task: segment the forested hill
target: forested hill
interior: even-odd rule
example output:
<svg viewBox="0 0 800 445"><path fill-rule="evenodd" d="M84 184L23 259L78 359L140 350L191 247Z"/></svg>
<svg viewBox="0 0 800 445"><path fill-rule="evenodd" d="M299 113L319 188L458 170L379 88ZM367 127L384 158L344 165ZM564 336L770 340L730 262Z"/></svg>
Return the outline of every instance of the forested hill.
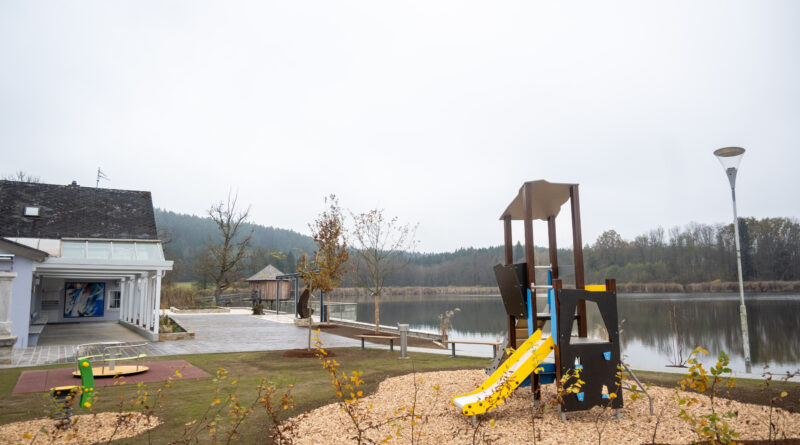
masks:
<svg viewBox="0 0 800 445"><path fill-rule="evenodd" d="M613 230L608 230L583 249L587 283L602 282L604 278L614 278L623 283L677 283L684 284L716 281L736 281L736 262L732 225L691 223L666 230L658 228L627 241ZM800 223L794 218L740 218L743 275L746 281L800 281ZM386 284L393 286L495 286L493 266L504 261L504 251L502 245L483 248L463 248L452 252L409 255L409 264L389 279ZM166 258L176 261L170 281L202 281L196 272L195 262L203 256L206 241L219 236L216 226L210 219L156 209L156 222L165 241ZM244 274L251 274L270 264L287 273L294 271L300 252L315 249L311 238L293 231L250 224L247 229L253 228L252 248L244 268ZM569 284L571 279L572 249L559 249L560 276ZM549 257L546 248L536 247L535 252L537 264L549 264ZM524 261L523 247L517 243L514 248L514 262ZM352 277L346 277L343 285L353 285ZM536 279L541 282L545 278L543 274Z"/></svg>
<svg viewBox="0 0 800 445"><path fill-rule="evenodd" d="M164 248L167 259L175 261L172 281L198 281L195 271L195 263L206 249L206 241L220 237L217 226L210 218L176 213L161 209L155 209L155 218L160 235L165 242ZM245 267L245 273L253 274L270 263L285 273L292 272L300 251L310 251L315 248L312 239L308 236L289 230L253 224L242 226L245 233L253 230L251 241L251 255ZM283 256L270 255L275 252L282 252Z"/></svg>

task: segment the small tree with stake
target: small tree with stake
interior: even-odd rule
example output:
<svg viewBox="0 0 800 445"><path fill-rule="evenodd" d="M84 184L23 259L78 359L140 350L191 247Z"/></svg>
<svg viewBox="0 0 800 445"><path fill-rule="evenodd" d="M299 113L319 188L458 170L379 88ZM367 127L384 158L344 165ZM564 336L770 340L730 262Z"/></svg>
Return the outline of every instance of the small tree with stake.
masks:
<svg viewBox="0 0 800 445"><path fill-rule="evenodd" d="M382 209L374 209L365 213L357 214L351 214L354 220L354 227L352 231L352 239L354 243L355 267L355 278L358 284L374 296L375 304L375 332L379 331L380 322L379 313L379 299L382 293L386 280L393 274L408 264L409 258L406 252L412 250L417 246L415 236L417 225L400 224L396 217L392 218L385 217Z"/></svg>
<svg viewBox="0 0 800 445"><path fill-rule="evenodd" d="M298 264L297 269L310 293L314 290L329 292L338 287L344 275L349 255L344 234L344 219L335 194L325 198L325 202L328 208L320 214L313 224L309 224L312 234L312 238L316 245L316 251L310 256L303 252ZM308 327L309 331L308 350L311 350L311 320L309 319Z"/></svg>

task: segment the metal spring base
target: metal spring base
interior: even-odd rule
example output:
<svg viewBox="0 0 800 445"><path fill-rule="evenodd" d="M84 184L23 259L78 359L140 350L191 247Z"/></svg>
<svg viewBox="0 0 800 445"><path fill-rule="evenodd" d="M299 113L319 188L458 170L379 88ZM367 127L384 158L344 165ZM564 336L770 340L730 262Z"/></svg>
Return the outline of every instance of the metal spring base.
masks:
<svg viewBox="0 0 800 445"><path fill-rule="evenodd" d="M51 389L51 395L53 398L56 405L56 409L53 415L54 424L56 428L61 430L70 428L72 424L71 418L73 409L73 404L77 395L78 387L65 387Z"/></svg>

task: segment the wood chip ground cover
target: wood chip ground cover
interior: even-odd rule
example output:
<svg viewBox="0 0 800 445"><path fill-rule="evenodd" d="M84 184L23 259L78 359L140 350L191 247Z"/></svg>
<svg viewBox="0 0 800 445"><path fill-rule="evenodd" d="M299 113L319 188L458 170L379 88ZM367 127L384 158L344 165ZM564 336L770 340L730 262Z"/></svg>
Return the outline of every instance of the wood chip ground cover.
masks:
<svg viewBox="0 0 800 445"><path fill-rule="evenodd" d="M161 424L160 418L148 417L138 413L120 413L106 412L94 414L78 415L71 417L74 423L71 428L64 430L56 430L53 420L46 418L12 423L0 426L0 443L9 445L16 444L32 445L37 444L83 444L106 443L113 433L114 439L123 439L137 436Z"/></svg>
<svg viewBox="0 0 800 445"><path fill-rule="evenodd" d="M388 443L410 443L411 426L408 420L386 423L387 419L396 417L412 406L414 395L414 377L417 381L417 413L424 416L415 428L422 433L420 444L467 444L476 443L509 444L534 443L531 415L532 411L530 388L520 388L490 415L483 417L477 428L450 403L451 397L474 390L486 379L485 373L479 370L430 372L391 378L381 383L377 392L361 401L363 407L371 406L367 421L384 425L368 433L369 438L377 442L392 436ZM602 435L602 443L615 444L638 444L651 443L657 416L649 416L647 399L630 401L629 393L624 392L625 406L620 420L615 419L613 410L601 411L598 407L588 412L570 413L568 421L563 422L554 408L548 407L536 421L536 444L570 444L599 443L595 419L602 414L606 420L606 427ZM316 409L300 420L295 440L295 444L350 444L355 431L348 417L334 404ZM656 415L664 408L655 443L685 444L697 439L688 425L677 417L680 408L674 400L675 390L659 387L651 387ZM742 403L725 399L717 399L717 412L738 411L738 418L730 420L733 429L741 434L740 439L766 439L768 432L768 407ZM777 409L773 413L773 421L778 425L779 437L800 437L800 415ZM550 400L554 394L553 385L544 385L543 400ZM700 414L709 412L707 406L694 406L687 410ZM695 395L704 404L708 405L708 397Z"/></svg>

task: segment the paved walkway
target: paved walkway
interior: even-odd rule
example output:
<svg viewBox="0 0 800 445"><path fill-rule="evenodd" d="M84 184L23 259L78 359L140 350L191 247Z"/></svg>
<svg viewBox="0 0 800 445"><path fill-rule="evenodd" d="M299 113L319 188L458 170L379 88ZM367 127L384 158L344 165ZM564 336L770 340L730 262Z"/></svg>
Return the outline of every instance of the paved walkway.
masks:
<svg viewBox="0 0 800 445"><path fill-rule="evenodd" d="M66 345L70 345L74 346L91 342L96 342L115 341L133 343L137 342L141 343L149 340L115 321L104 321L102 322L68 323L54 324L47 324L42 332L36 346Z"/></svg>
<svg viewBox="0 0 800 445"><path fill-rule="evenodd" d="M291 318L272 321L267 316L259 317L235 312L230 314L191 314L171 315L189 330L195 332L195 339L163 342L147 342L146 353L150 356L158 356L209 353L282 350L307 347L307 329L290 324ZM76 342L85 343L109 340L106 338L67 336L63 342L73 344L53 344L56 340L52 338L42 345L13 351L13 364L2 368L36 366L52 364L72 364L75 359ZM320 337L326 347L349 347L360 346L360 341L322 332ZM57 326L61 329L69 329L63 325L52 325L44 329ZM87 323L78 328L84 332L92 332L82 329L90 325Z"/></svg>

